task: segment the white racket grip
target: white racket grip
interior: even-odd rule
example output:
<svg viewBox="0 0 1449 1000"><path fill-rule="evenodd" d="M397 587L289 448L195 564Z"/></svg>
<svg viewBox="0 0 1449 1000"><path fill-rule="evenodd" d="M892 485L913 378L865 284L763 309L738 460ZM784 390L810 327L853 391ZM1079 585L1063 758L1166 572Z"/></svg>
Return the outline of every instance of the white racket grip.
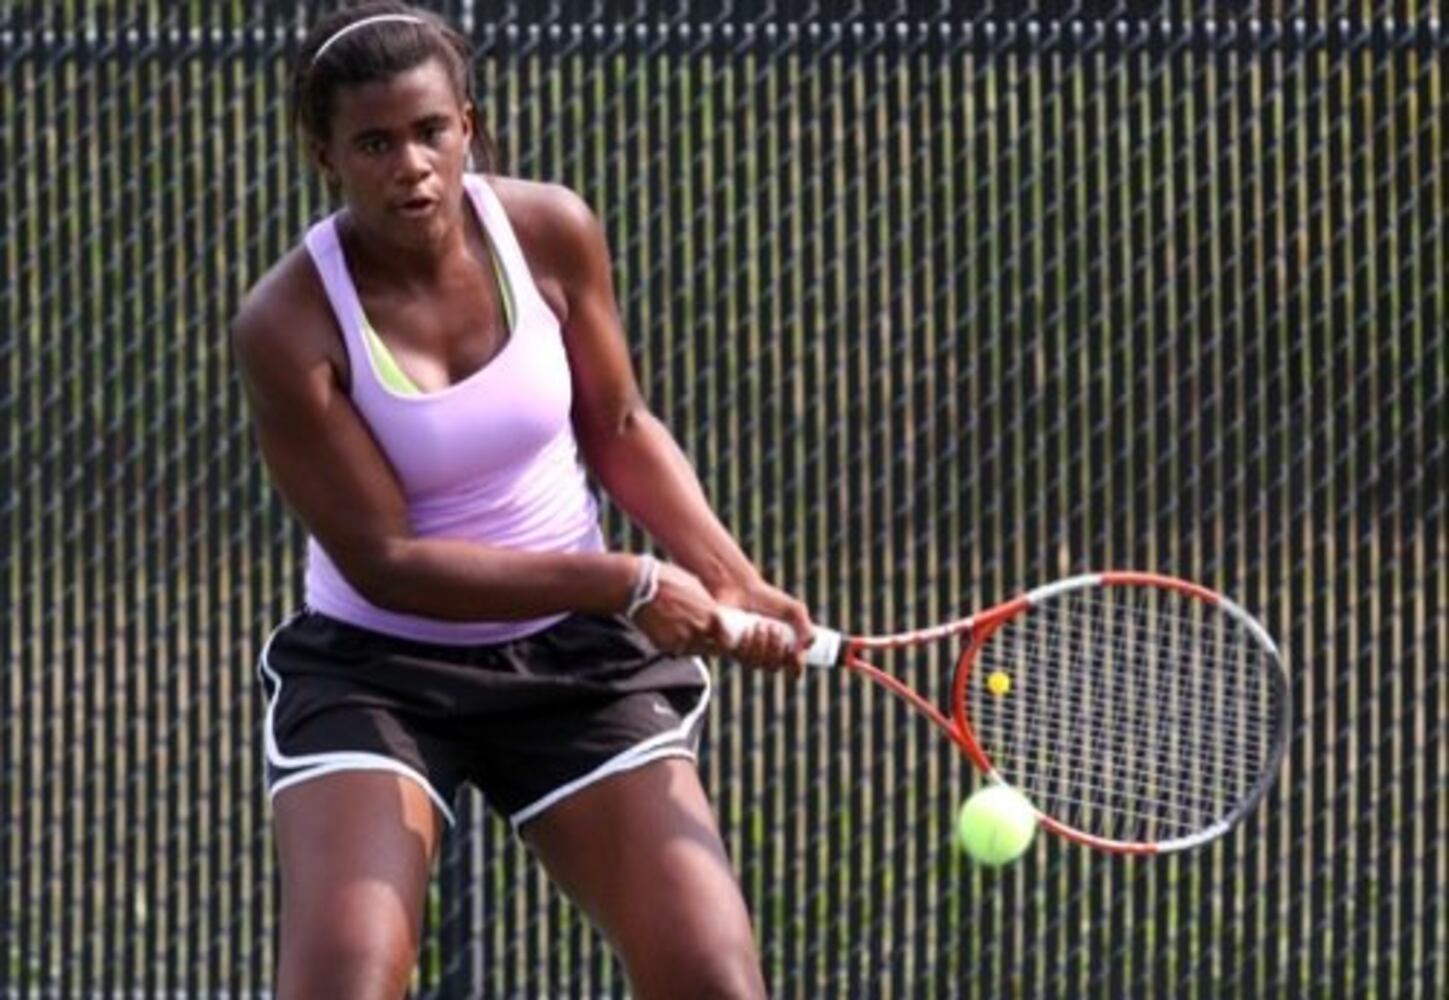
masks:
<svg viewBox="0 0 1449 1000"><path fill-rule="evenodd" d="M737 646L747 633L758 625L787 632L791 643L795 640L794 631L785 623L744 610L722 606L719 610L719 618L731 648ZM818 667L832 667L837 665L843 636L837 631L817 626L814 631L814 638L805 653L806 665Z"/></svg>

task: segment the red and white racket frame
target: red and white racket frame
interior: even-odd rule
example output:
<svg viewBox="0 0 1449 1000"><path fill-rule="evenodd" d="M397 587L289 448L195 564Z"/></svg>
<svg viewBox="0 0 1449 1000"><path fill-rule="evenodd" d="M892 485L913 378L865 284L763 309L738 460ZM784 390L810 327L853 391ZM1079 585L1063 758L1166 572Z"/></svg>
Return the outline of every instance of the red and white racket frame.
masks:
<svg viewBox="0 0 1449 1000"><path fill-rule="evenodd" d="M1198 584L1164 575L1140 571L1108 571L1069 577L1041 586L969 617L926 628L887 635L859 636L819 627L806 653L806 664L819 668L842 667L860 673L898 695L945 733L991 783L1008 784L974 736L968 714L971 677L978 652L1001 626L1042 602L1073 590L1113 587L1151 587L1175 591L1219 608L1251 633L1276 664L1275 682L1285 715L1275 733L1268 764L1253 790L1227 817L1192 835L1151 843L1112 840L1078 830L1037 810L1038 823L1053 833L1097 850L1122 855L1156 855L1199 847L1223 835L1253 809L1276 777L1286 745L1292 706L1277 646L1259 622L1233 601ZM949 715L897 677L865 660L866 653L917 647L962 634L968 637L953 674ZM720 616L732 643L763 621L768 628L778 625L748 613L726 608Z"/></svg>

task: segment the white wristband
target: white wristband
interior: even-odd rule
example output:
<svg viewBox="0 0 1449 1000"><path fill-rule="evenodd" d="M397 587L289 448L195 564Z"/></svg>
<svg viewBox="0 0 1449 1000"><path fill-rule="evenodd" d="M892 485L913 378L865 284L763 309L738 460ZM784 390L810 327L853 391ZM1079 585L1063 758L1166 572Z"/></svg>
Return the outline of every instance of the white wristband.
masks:
<svg viewBox="0 0 1449 1000"><path fill-rule="evenodd" d="M639 569L625 613L626 617L633 619L637 613L655 599L659 590L659 563L652 555L641 556Z"/></svg>

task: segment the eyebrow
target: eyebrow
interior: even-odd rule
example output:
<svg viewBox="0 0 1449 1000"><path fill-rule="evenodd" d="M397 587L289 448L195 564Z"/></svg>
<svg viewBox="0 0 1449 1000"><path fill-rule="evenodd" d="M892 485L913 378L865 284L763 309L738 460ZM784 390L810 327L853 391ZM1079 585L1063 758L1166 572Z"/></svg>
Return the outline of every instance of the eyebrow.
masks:
<svg viewBox="0 0 1449 1000"><path fill-rule="evenodd" d="M377 137L385 138L391 135L394 130L379 126L369 126L354 133L349 140L354 143ZM411 129L447 121L450 116L440 112L435 112L423 115L409 122L406 128Z"/></svg>

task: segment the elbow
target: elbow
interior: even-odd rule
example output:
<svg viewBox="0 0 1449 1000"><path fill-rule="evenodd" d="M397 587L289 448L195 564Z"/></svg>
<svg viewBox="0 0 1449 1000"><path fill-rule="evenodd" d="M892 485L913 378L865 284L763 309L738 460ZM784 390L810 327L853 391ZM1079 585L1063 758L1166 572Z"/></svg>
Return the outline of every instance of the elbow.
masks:
<svg viewBox="0 0 1449 1000"><path fill-rule="evenodd" d="M370 605L384 611L401 614L417 614L422 612L407 599L408 588L398 585L395 580L390 580L384 575L369 575L364 577L348 577L353 589Z"/></svg>
<svg viewBox="0 0 1449 1000"><path fill-rule="evenodd" d="M637 397L622 406L606 419L592 421L576 428L577 437L587 463L596 470L607 465L633 442L644 429L652 418L647 406Z"/></svg>
<svg viewBox="0 0 1449 1000"><path fill-rule="evenodd" d="M415 596L421 589L410 584L412 577L407 544L402 540L389 540L349 552L345 559L333 559L339 572L356 593L373 606L388 612L410 614L419 613Z"/></svg>
<svg viewBox="0 0 1449 1000"><path fill-rule="evenodd" d="M614 435L621 438L626 437L640 428L651 418L650 412L642 398L636 395L621 409L614 422Z"/></svg>

